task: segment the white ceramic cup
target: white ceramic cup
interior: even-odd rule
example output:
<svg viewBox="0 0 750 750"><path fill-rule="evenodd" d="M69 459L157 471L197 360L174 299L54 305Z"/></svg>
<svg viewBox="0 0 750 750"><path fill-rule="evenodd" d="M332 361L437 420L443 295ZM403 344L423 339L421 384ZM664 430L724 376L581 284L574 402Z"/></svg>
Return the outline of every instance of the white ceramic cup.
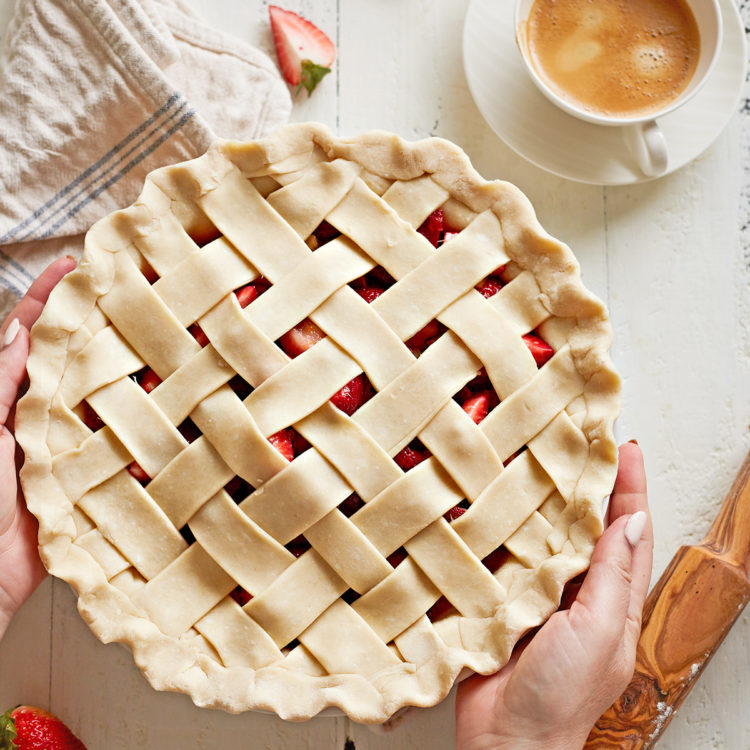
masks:
<svg viewBox="0 0 750 750"><path fill-rule="evenodd" d="M527 22L535 0L515 0L515 17L516 42L528 72L535 84L550 101L573 116L598 125L623 128L625 139L636 159L639 167L646 176L655 177L665 172L668 164L668 152L665 138L656 120L680 107L695 95L708 78L720 51L722 36L722 19L718 0L684 0L694 15L700 38L699 55L696 68L689 82L679 95L645 114L628 117L610 116L586 110L560 96L548 86L536 71L529 52L527 37Z"/></svg>

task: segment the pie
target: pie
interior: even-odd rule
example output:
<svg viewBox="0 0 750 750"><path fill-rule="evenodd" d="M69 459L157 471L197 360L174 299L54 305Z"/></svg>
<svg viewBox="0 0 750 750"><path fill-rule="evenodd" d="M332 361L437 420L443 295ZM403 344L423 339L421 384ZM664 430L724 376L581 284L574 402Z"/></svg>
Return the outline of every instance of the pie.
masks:
<svg viewBox="0 0 750 750"><path fill-rule="evenodd" d="M48 569L77 589L79 611L102 642L124 642L155 689L187 692L196 704L234 712L266 708L286 719L304 720L331 706L359 722L383 722L404 706L433 706L467 672L492 673L506 662L516 641L556 611L566 582L587 568L617 467L612 425L619 409L620 382L608 356L611 333L605 306L582 285L572 251L542 230L527 199L511 184L481 179L459 147L437 137L411 143L383 131L339 139L318 123L288 125L267 139L245 143L218 141L202 157L152 172L135 204L98 222L88 233L80 266L57 286L32 334L28 391L18 407L17 438L27 456L21 478L29 507L39 520L40 552Z"/></svg>

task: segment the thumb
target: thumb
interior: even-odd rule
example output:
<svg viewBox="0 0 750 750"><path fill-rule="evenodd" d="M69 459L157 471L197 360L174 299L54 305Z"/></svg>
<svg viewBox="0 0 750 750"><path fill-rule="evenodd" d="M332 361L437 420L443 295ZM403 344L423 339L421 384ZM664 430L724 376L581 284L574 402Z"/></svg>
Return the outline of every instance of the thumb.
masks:
<svg viewBox="0 0 750 750"><path fill-rule="evenodd" d="M628 614L631 597L633 552L643 532L647 519L646 513L641 510L633 514L621 516L608 527L598 541L592 556L590 567L575 601L584 608L596 624L599 635L609 641L619 640L622 636Z"/></svg>

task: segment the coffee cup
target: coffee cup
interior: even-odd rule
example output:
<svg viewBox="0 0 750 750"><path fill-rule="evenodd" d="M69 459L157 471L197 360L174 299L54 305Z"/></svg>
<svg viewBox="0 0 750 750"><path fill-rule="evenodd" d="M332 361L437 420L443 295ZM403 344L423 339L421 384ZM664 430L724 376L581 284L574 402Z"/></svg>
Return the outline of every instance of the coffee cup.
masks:
<svg viewBox="0 0 750 750"><path fill-rule="evenodd" d="M697 93L708 77L718 56L722 35L722 21L718 0L515 0L515 24L517 45L532 80L547 98L567 113L594 124L621 128L641 170L646 176L658 176L666 171L668 162L667 144L656 119L678 109Z"/></svg>

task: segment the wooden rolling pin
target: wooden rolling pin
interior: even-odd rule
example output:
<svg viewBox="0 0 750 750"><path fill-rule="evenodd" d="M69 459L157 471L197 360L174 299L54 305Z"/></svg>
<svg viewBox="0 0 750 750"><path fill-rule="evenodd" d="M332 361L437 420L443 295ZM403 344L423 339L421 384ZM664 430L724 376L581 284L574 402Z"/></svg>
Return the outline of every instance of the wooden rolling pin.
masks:
<svg viewBox="0 0 750 750"><path fill-rule="evenodd" d="M644 750L652 748L722 642L750 598L748 567L750 560L750 455L748 455L707 535L699 545L681 547L647 598L644 609L643 629L638 644L634 677L625 692L598 721L589 736L584 750Z"/></svg>

